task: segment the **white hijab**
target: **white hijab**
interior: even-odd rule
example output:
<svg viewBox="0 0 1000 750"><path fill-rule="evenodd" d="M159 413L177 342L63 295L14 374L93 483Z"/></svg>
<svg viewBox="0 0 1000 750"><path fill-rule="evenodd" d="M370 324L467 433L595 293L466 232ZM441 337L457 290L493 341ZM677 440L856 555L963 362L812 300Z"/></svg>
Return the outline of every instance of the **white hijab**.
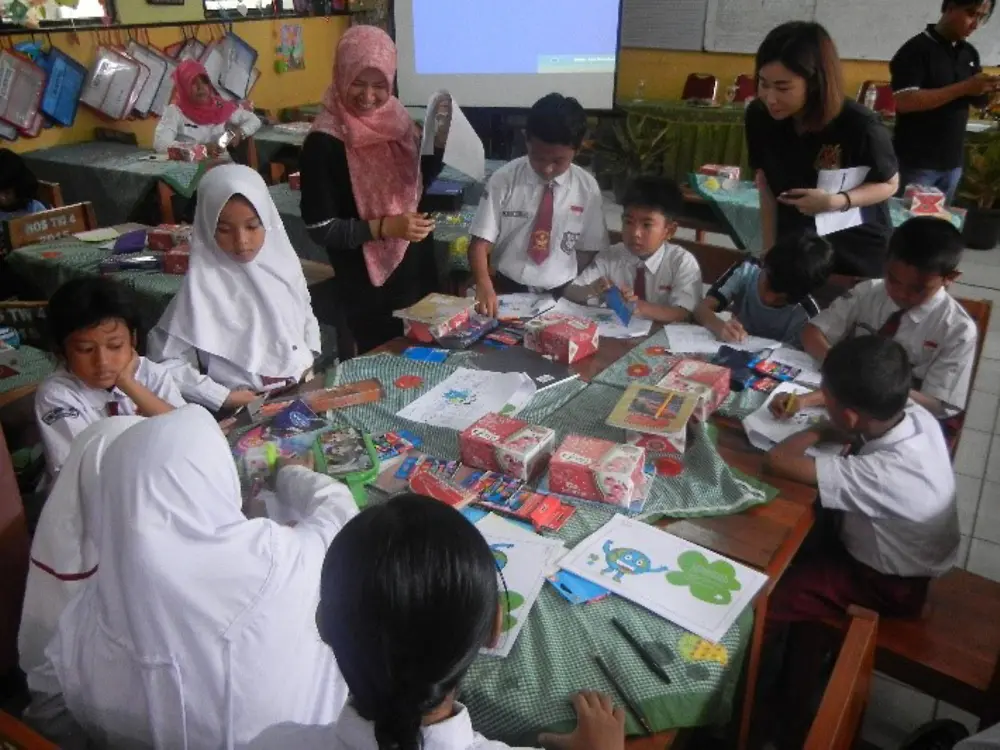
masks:
<svg viewBox="0 0 1000 750"><path fill-rule="evenodd" d="M174 749L240 747L275 723L324 724L335 720L348 694L331 652L320 639L315 624L321 568L327 545L356 509L346 487L300 468L283 470L279 477L278 496L284 479L294 478L304 520L290 529L265 519L247 520L242 514L239 481L228 446L213 418L201 407L190 405L131 427L108 451L103 465L103 509L99 570L64 612L56 635L46 652L54 667L68 709L100 744L117 748L152 747Z"/></svg>
<svg viewBox="0 0 1000 750"><path fill-rule="evenodd" d="M44 650L56 629L61 613L74 595L96 571L98 566L98 536L101 525L101 467L105 452L117 437L143 419L135 416L116 416L98 421L79 434L45 503L32 541L31 556L18 642L21 669L27 674L29 687L35 692L50 693L59 688L46 673Z"/></svg>
<svg viewBox="0 0 1000 750"><path fill-rule="evenodd" d="M199 183L197 206L191 240L190 266L179 293L172 299L157 325L166 335L152 337L151 344L161 341L162 351L152 352L154 360L180 359L191 348L222 358L254 375L279 378L298 378L313 365L313 355L321 350L318 325L311 308L311 300L300 261L291 244L270 193L261 176L249 167L229 164L212 168ZM218 247L215 236L219 215L229 199L238 193L253 205L266 231L264 245L254 260L248 263L237 263Z"/></svg>

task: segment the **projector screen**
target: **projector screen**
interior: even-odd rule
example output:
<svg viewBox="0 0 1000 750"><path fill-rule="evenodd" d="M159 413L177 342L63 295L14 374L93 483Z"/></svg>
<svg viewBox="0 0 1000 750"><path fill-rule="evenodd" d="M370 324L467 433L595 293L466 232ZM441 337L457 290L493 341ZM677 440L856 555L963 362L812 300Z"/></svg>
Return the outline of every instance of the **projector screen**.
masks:
<svg viewBox="0 0 1000 750"><path fill-rule="evenodd" d="M398 53L398 88L401 101L408 106L424 106L433 92L447 89L463 107L529 107L535 100L553 91L577 98L586 109L609 109L613 107L618 45L621 0L395 0L395 24Z"/></svg>

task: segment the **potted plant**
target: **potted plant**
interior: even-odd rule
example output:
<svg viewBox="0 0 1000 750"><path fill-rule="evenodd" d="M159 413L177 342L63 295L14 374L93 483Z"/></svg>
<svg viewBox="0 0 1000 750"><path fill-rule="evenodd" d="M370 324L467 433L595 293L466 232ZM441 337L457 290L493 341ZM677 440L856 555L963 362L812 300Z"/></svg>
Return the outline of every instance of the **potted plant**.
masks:
<svg viewBox="0 0 1000 750"><path fill-rule="evenodd" d="M655 117L629 112L623 120L607 123L600 129L592 143L595 165L599 165L600 177L610 177L616 201L620 203L627 185L635 176L643 174L662 174L664 157L672 146L669 123Z"/></svg>
<svg viewBox="0 0 1000 750"><path fill-rule="evenodd" d="M964 225L963 236L968 247L983 250L994 249L1000 242L1000 137L996 137L973 148L967 162L959 194L969 209Z"/></svg>

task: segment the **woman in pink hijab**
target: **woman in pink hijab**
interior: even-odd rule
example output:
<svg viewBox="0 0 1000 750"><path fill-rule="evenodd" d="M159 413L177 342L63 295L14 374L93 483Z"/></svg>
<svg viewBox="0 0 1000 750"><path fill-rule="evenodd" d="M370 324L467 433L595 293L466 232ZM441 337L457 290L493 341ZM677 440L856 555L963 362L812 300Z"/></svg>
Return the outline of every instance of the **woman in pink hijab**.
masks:
<svg viewBox="0 0 1000 750"><path fill-rule="evenodd" d="M392 94L396 70L396 47L386 32L372 26L354 26L342 35L337 49L333 82L323 97L323 110L305 141L301 156L302 216L313 240L326 249L336 273L324 303L333 308L338 332L338 354L341 360L370 350L403 333L400 322L391 316L393 311L410 305L438 287L432 236L434 222L418 209L423 190L440 173L447 127L438 128L434 155L419 157L419 132L403 105ZM314 299L325 293L313 290Z"/></svg>

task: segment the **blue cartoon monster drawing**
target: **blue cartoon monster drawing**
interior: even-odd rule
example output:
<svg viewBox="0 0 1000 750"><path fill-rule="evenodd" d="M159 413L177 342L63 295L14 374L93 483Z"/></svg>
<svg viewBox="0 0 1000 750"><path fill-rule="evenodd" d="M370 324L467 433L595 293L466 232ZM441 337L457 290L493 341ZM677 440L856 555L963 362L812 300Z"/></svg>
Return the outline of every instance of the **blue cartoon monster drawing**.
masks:
<svg viewBox="0 0 1000 750"><path fill-rule="evenodd" d="M476 394L470 390L458 389L450 389L444 393L443 398L449 404L457 406L467 406L473 404L477 399Z"/></svg>
<svg viewBox="0 0 1000 750"><path fill-rule="evenodd" d="M650 558L645 554L638 550L630 548L613 548L612 540L605 540L603 547L607 568L601 571L602 574L611 573L615 582L621 583L623 576L665 572L669 570L668 566L653 568Z"/></svg>
<svg viewBox="0 0 1000 750"><path fill-rule="evenodd" d="M501 550L511 548L515 545L507 543L498 543L490 545L490 548L493 554L498 569L502 571L506 566L508 562L508 555Z"/></svg>

